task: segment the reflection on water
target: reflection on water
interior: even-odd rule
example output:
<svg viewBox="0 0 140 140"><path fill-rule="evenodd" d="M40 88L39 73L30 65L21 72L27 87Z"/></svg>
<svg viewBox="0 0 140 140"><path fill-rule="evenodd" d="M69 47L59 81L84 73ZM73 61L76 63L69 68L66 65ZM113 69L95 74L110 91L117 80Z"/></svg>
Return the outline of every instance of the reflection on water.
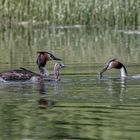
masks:
<svg viewBox="0 0 140 140"><path fill-rule="evenodd" d="M45 83L43 82L39 82L41 83L37 83L39 84L38 89L39 87L39 93L40 97L38 101L39 105L39 107L43 109L44 108L51 107L55 105L55 101L48 100L46 97L47 92L47 88ZM53 83L54 85L54 95L58 95L62 92L61 91L60 85L61 87L60 83L61 85L60 81L55 82Z"/></svg>
<svg viewBox="0 0 140 140"><path fill-rule="evenodd" d="M139 92L131 93L133 88L132 84L136 85L138 91L140 87L140 81L131 81L121 81L120 79L100 80L96 79L96 77L84 76L62 76L62 82L44 82L38 83L20 82L22 83L13 82L1 85L0 89L0 101L1 111L0 115L1 125L1 137L5 139L9 139L9 135L13 139L19 138L26 139L94 139L126 139L130 138L137 139L139 136L139 117L140 113L139 111L140 107L139 102L140 99ZM135 135L131 134L135 133Z"/></svg>
<svg viewBox="0 0 140 140"><path fill-rule="evenodd" d="M102 79L101 83L103 87L104 86L106 93L112 95L112 96L116 95L114 96L118 96L121 98L119 98L121 103L123 103L123 101L124 95L126 91L126 87L127 83L126 84L127 80L125 79L115 79L111 78L113 79L109 78L111 79L107 79L103 81Z"/></svg>
<svg viewBox="0 0 140 140"><path fill-rule="evenodd" d="M42 50L49 51L62 59L66 66L67 67L60 72L62 73L60 82L38 82L34 83L26 82L19 82L1 83L0 86L0 137L5 140L14 139L53 139L51 140L66 139L101 140L130 139L137 140L140 136L139 132L140 130L140 93L140 80L131 79L107 78L101 80L97 79L97 73L103 63L110 58L115 57L119 58L126 66L129 74L132 75L139 74L139 60L140 58L138 45L140 41L138 34L132 35L116 31L118 30L91 28L93 29L81 28L62 29L46 28L32 28L20 28L7 30L7 29L0 32L0 39L1 43L0 48L0 71L14 68L23 67L36 71L39 71L35 63L37 55L35 51ZM115 77L119 75L118 71L113 70L106 72L106 77ZM55 62L48 62L47 66L50 73L53 72L53 66Z"/></svg>

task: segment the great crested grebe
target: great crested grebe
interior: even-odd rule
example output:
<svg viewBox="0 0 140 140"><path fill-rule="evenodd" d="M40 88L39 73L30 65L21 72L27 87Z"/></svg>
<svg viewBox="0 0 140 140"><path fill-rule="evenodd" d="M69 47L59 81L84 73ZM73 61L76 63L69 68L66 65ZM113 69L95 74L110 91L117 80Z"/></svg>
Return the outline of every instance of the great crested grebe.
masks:
<svg viewBox="0 0 140 140"><path fill-rule="evenodd" d="M114 68L117 69L121 70L120 71L121 77L125 77L124 78L128 76L127 70L126 69L124 65L120 62L115 59L112 59L110 60L105 64L103 68L100 72L99 75L100 73L100 78L102 78L102 74L106 71Z"/></svg>
<svg viewBox="0 0 140 140"><path fill-rule="evenodd" d="M24 68L17 69L13 70L5 71L0 73L0 81L4 82L2 81L6 80L4 81L17 80L41 80L48 76L49 75L47 69L45 67L47 61L52 60L60 60L60 59L55 57L55 56L50 53L46 52L39 52L38 51L39 55L37 59L37 64L39 68L40 72L40 74L33 72Z"/></svg>
<svg viewBox="0 0 140 140"><path fill-rule="evenodd" d="M39 57L38 55L37 60L36 62L40 70L40 74L44 76L49 76L48 70L45 68L46 62L52 60L58 60L58 61L62 60L56 57L52 54L48 52L44 51L39 51L36 53L39 53Z"/></svg>

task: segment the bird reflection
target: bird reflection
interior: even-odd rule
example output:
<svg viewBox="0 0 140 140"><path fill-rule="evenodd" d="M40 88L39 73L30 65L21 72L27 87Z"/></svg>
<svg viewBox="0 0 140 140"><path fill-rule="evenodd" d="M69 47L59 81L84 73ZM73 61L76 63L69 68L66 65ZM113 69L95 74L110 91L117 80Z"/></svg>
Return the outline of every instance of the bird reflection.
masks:
<svg viewBox="0 0 140 140"><path fill-rule="evenodd" d="M60 95L61 91L61 82L59 81L55 82L54 83L54 95Z"/></svg>
<svg viewBox="0 0 140 140"><path fill-rule="evenodd" d="M40 97L38 101L39 105L40 110L41 109L45 109L49 107L53 107L56 103L56 102L47 98L47 96L46 96L49 91L48 90L48 86L46 82L40 82L38 86L39 90L39 95ZM60 82L58 81L59 82L54 82L54 95L59 95L60 93Z"/></svg>
<svg viewBox="0 0 140 140"><path fill-rule="evenodd" d="M126 79L120 79L122 80L118 79L119 80L115 79L111 79L107 80L103 80L102 83L105 88L105 92L106 90L107 94L112 95L119 97L120 102L123 102L124 96L124 94L126 90Z"/></svg>
<svg viewBox="0 0 140 140"><path fill-rule="evenodd" d="M47 107L51 107L55 105L56 103L54 101L48 100L45 98L41 98L38 100L39 106L39 108L42 109L46 109Z"/></svg>

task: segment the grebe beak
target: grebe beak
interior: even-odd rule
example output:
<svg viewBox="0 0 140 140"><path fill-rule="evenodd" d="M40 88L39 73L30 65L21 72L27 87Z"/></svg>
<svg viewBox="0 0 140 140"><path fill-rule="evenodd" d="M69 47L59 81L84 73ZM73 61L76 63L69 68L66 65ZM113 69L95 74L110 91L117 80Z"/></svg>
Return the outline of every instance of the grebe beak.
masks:
<svg viewBox="0 0 140 140"><path fill-rule="evenodd" d="M109 65L106 64L103 68L99 73L100 78L104 77L101 75L107 70Z"/></svg>
<svg viewBox="0 0 140 140"><path fill-rule="evenodd" d="M61 59L56 57L52 55L50 56L51 58L51 60L56 60L60 61Z"/></svg>

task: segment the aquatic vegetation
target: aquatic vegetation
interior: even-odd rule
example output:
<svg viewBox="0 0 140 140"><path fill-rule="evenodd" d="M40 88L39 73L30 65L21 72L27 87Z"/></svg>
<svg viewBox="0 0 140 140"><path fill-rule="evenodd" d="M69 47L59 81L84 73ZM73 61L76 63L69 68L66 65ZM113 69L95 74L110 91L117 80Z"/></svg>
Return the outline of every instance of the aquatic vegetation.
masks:
<svg viewBox="0 0 140 140"><path fill-rule="evenodd" d="M39 1L33 0L2 0L0 3L0 16L1 24L10 26L15 24L22 25L31 24L60 25L105 25L121 27L124 26L132 26L137 27L140 23L139 19L140 13L140 1L138 0L85 0L76 0L78 1L72 0L43 0Z"/></svg>

